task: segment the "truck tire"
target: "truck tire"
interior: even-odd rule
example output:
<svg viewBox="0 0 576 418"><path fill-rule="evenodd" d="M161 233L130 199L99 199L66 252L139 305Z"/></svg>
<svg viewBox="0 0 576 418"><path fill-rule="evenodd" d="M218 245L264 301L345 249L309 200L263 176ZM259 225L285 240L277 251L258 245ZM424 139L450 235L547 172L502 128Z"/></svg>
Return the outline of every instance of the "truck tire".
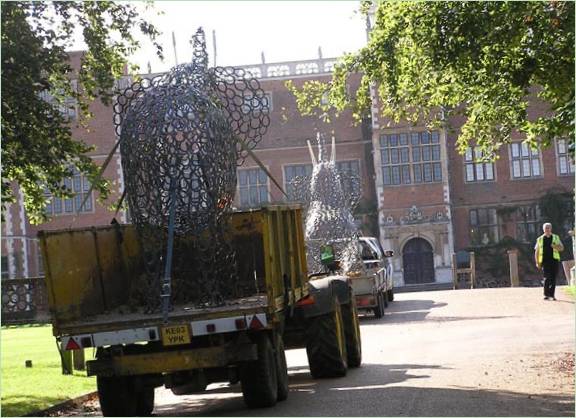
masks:
<svg viewBox="0 0 576 418"><path fill-rule="evenodd" d="M141 417L144 416L150 416L154 408L155 392L155 388L151 386L144 386L136 395L136 415Z"/></svg>
<svg viewBox="0 0 576 418"><path fill-rule="evenodd" d="M277 400L282 401L286 400L288 396L289 390L288 374L286 358L283 340L282 336L278 336L276 340L276 353L277 381L278 389Z"/></svg>
<svg viewBox="0 0 576 418"><path fill-rule="evenodd" d="M385 307L384 300L384 296L381 292L377 293L377 306L373 308L374 316L379 319L383 317L384 315Z"/></svg>
<svg viewBox="0 0 576 418"><path fill-rule="evenodd" d="M244 402L249 408L257 408L270 407L276 404L278 397L278 390L277 367L276 356L274 352L272 344L268 336L261 332L257 339L258 360L244 363L240 366L240 377Z"/></svg>
<svg viewBox="0 0 576 418"><path fill-rule="evenodd" d="M342 312L345 330L346 338L347 363L350 368L360 367L362 359L361 337L358 313L354 297L351 298L351 302L343 307Z"/></svg>
<svg viewBox="0 0 576 418"><path fill-rule="evenodd" d="M347 361L346 344L344 326L340 303L335 299L333 304L334 308L332 312L327 314L312 318L307 326L306 345L307 355L311 373L314 378L331 377L341 377L346 375L347 369Z"/></svg>
<svg viewBox="0 0 576 418"><path fill-rule="evenodd" d="M393 289L389 289L387 292L388 300L390 302L394 301L394 293Z"/></svg>
<svg viewBox="0 0 576 418"><path fill-rule="evenodd" d="M103 416L129 417L137 415L137 399L133 380L128 377L117 376L109 377L97 376L97 386L100 405Z"/></svg>

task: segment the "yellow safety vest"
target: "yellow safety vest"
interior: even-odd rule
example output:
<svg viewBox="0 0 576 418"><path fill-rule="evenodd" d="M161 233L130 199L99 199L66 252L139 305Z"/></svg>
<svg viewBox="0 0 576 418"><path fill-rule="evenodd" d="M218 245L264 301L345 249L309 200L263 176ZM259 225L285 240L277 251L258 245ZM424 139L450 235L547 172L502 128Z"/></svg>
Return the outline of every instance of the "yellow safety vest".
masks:
<svg viewBox="0 0 576 418"><path fill-rule="evenodd" d="M543 258L543 240L545 236L544 234L537 238L538 258L539 263L542 264ZM555 234L552 234L552 244L561 244L561 242L559 236ZM560 252L555 249L553 249L553 258L557 260L558 261L560 261Z"/></svg>

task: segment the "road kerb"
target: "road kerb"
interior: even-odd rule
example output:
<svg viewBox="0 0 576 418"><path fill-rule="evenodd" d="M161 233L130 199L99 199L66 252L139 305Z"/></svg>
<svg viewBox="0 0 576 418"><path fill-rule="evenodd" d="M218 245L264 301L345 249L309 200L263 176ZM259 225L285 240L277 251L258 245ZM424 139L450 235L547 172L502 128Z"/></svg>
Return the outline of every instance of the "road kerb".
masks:
<svg viewBox="0 0 576 418"><path fill-rule="evenodd" d="M72 399L67 400L42 410L33 412L29 414L24 415L24 417L38 417L49 416L54 413L60 411L64 409L71 408L79 406L85 402L97 396L97 390L80 396Z"/></svg>

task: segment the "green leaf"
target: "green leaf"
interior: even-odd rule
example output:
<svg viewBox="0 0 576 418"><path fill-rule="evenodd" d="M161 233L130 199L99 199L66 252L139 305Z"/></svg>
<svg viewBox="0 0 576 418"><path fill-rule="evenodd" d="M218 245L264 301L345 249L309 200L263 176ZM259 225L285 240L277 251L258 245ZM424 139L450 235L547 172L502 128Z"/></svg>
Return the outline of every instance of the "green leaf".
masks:
<svg viewBox="0 0 576 418"><path fill-rule="evenodd" d="M94 149L72 135L71 122L61 114L58 107L76 103L80 111L79 126L87 127L87 121L91 116L89 105L95 98L110 105L114 80L121 76L130 56L139 45L132 35L136 29L146 35L156 47L157 52L162 58L162 50L156 41L159 33L153 25L139 18L134 4L127 3L70 1L66 2L1 2L2 29L1 40L2 58L1 67L2 97L1 119L2 127L2 209L3 215L7 204L15 201L13 185L17 184L24 195L24 205L31 223L46 221L44 210L46 204L45 189L55 196L69 196L69 192L62 188L62 180L71 175L70 168L74 167L91 180L102 202L109 196L110 182L97 176L98 168L88 155ZM76 27L80 30L88 49L82 58L80 69L70 68L66 50L71 44ZM47 93L53 98L47 102L40 96ZM77 89L72 81L77 80Z"/></svg>

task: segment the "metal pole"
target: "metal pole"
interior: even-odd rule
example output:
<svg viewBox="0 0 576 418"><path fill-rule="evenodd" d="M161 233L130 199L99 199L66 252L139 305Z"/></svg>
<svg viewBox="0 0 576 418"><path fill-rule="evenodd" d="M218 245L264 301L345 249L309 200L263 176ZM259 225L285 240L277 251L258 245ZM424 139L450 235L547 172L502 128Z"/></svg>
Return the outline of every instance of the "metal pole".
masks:
<svg viewBox="0 0 576 418"><path fill-rule="evenodd" d="M212 31L213 43L213 64L214 68L217 64L217 49L216 38L216 34L215 30Z"/></svg>
<svg viewBox="0 0 576 418"><path fill-rule="evenodd" d="M167 323L168 319L168 314L170 309L171 287L171 270L173 250L175 216L176 196L176 190L175 177L172 175L170 189L170 207L168 231L167 251L165 268L164 277L162 285L162 292L161 296L162 300L162 310L164 323Z"/></svg>
<svg viewBox="0 0 576 418"><path fill-rule="evenodd" d="M176 44L175 33L176 32L172 31L172 39L173 47L174 51L175 65L178 65L177 53L176 48Z"/></svg>

